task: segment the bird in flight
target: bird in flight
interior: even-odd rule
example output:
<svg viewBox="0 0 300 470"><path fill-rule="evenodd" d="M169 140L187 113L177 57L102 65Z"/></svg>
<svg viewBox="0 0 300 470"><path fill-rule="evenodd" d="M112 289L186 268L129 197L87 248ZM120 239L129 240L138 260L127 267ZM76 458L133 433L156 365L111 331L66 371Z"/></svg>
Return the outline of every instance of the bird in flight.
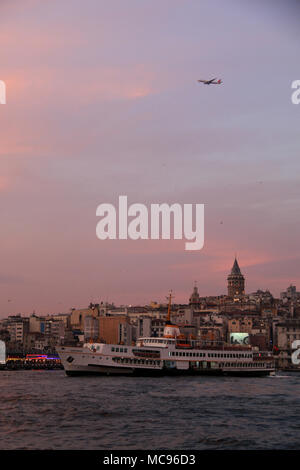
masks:
<svg viewBox="0 0 300 470"><path fill-rule="evenodd" d="M222 83L222 80L221 79L217 80L218 79L214 78L210 80L199 80L197 81L203 83L207 85L214 84L218 84L218 85Z"/></svg>

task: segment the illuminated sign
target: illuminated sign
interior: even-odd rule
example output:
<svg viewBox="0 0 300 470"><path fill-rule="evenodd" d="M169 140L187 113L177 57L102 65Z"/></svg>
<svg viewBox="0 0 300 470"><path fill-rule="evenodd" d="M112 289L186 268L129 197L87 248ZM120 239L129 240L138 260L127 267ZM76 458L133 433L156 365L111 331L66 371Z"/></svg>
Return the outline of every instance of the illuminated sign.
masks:
<svg viewBox="0 0 300 470"><path fill-rule="evenodd" d="M249 333L233 332L235 333L230 333L230 344L237 345L249 345Z"/></svg>

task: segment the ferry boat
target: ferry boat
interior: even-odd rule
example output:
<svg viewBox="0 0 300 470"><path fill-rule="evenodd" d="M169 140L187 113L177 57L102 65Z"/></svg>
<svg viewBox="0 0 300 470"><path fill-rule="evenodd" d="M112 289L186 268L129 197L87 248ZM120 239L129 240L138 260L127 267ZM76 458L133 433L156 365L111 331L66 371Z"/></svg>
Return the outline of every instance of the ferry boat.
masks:
<svg viewBox="0 0 300 470"><path fill-rule="evenodd" d="M117 344L95 343L86 343L81 347L61 347L57 349L66 373L68 376L93 374L104 375L124 375L137 376L156 375L160 376L169 375L208 375L259 376L274 375L275 371L274 359L271 352L262 352L248 346L228 346L224 345L208 346L196 340L188 339L180 333L179 327L170 321L171 303L171 295L169 296L168 313L163 337L143 337L138 339L135 346Z"/></svg>

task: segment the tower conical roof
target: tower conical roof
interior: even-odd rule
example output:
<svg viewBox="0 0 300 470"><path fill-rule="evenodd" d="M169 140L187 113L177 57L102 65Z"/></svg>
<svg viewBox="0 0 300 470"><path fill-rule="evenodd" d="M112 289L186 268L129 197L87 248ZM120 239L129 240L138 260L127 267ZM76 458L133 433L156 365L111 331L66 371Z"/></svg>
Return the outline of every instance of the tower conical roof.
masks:
<svg viewBox="0 0 300 470"><path fill-rule="evenodd" d="M242 274L236 258L235 259L231 272L231 275L240 275Z"/></svg>

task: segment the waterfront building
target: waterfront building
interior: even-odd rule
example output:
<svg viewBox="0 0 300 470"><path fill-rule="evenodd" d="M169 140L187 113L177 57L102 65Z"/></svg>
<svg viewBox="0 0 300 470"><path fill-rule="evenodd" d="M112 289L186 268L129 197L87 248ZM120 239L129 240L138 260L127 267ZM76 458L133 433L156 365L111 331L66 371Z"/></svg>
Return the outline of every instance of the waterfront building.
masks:
<svg viewBox="0 0 300 470"><path fill-rule="evenodd" d="M228 333L240 332L244 332L251 333L252 329L253 322L251 317L247 316L235 316L232 318L228 318L227 323Z"/></svg>
<svg viewBox="0 0 300 470"><path fill-rule="evenodd" d="M151 327L151 336L160 337L162 337L164 333L165 323L166 325L166 319L164 318L156 318L152 320Z"/></svg>
<svg viewBox="0 0 300 470"><path fill-rule="evenodd" d="M74 329L82 331L84 330L84 320L86 316L90 316L97 317L99 316L99 310L95 308L91 307L80 309L76 309L74 308L71 310L70 323L71 328Z"/></svg>
<svg viewBox="0 0 300 470"><path fill-rule="evenodd" d="M299 347L293 349L293 344L296 340L300 341L300 319L292 319L290 318L279 321L274 324L274 333L275 347L278 353L277 364L278 368L289 369L295 369L299 370L300 366L292 362L292 355Z"/></svg>
<svg viewBox="0 0 300 470"><path fill-rule="evenodd" d="M84 322L84 338L85 342L93 341L97 341L99 336L99 319L92 316L93 315L89 315L85 317Z"/></svg>
<svg viewBox="0 0 300 470"><path fill-rule="evenodd" d="M107 316L99 317L99 335L100 341L105 343L112 344L131 344L132 340L133 332L132 330L133 328L127 316Z"/></svg>
<svg viewBox="0 0 300 470"><path fill-rule="evenodd" d="M152 318L149 316L145 316L143 317L139 317L136 322L136 338L143 337L149 337L153 336L152 333Z"/></svg>
<svg viewBox="0 0 300 470"><path fill-rule="evenodd" d="M222 344L224 340L223 331L222 327L214 325L207 325L203 326L200 326L197 330L197 339L202 340L200 341L204 344L213 346L214 345Z"/></svg>
<svg viewBox="0 0 300 470"><path fill-rule="evenodd" d="M19 319L11 321L7 326L7 329L9 333L10 337L10 341L16 343L23 343L24 337L26 333L27 333L29 328L29 324L28 319Z"/></svg>
<svg viewBox="0 0 300 470"><path fill-rule="evenodd" d="M296 340L300 340L300 319L286 319L276 324L276 344L279 349L284 350L292 350L292 343Z"/></svg>

